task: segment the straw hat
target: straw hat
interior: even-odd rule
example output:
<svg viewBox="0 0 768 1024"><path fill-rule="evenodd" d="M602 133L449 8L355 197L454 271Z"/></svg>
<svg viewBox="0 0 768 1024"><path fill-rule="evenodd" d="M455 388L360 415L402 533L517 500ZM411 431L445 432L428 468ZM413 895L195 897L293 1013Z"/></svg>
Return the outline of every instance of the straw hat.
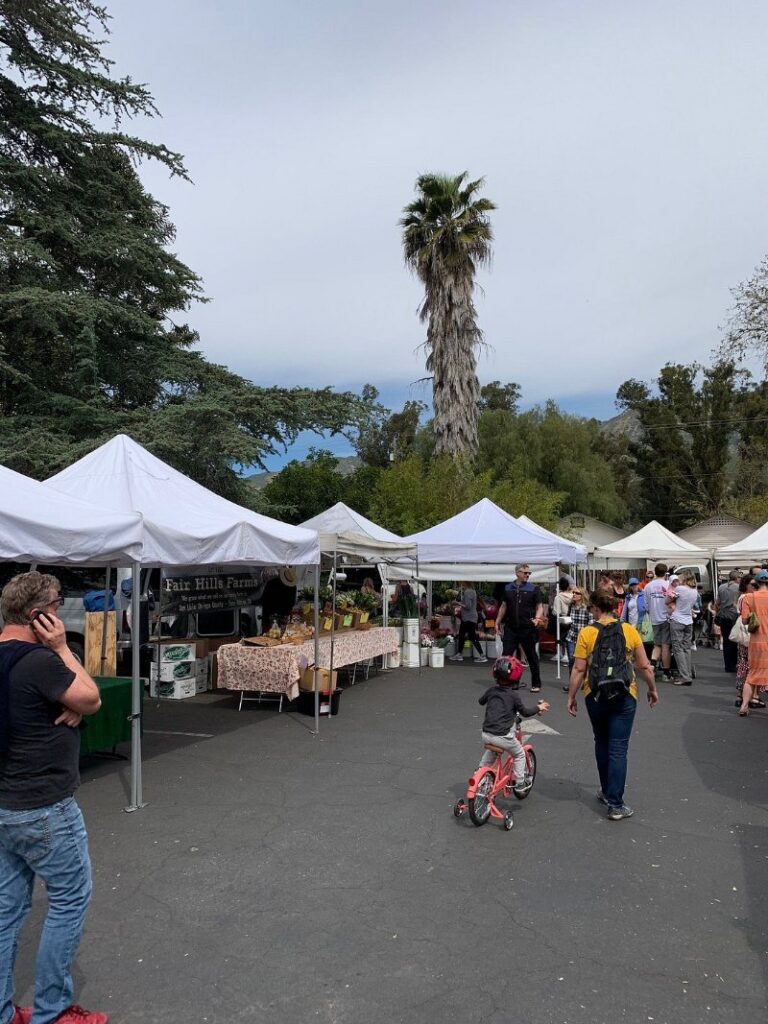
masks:
<svg viewBox="0 0 768 1024"><path fill-rule="evenodd" d="M280 581L285 587L292 588L297 585L297 575L295 571L292 567L285 566L281 568L278 575Z"/></svg>

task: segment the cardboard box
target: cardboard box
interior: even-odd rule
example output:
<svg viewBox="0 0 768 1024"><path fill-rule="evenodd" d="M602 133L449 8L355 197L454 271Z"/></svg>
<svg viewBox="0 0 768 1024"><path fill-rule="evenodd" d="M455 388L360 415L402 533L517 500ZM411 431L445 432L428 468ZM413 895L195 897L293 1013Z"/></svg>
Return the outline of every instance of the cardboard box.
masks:
<svg viewBox="0 0 768 1024"><path fill-rule="evenodd" d="M150 641L152 653L152 662L155 666L158 661L158 648L160 653L159 658L160 663L175 664L185 662L194 662L197 657L196 642L185 640L183 641Z"/></svg>
<svg viewBox="0 0 768 1024"><path fill-rule="evenodd" d="M326 669L321 669L318 669L318 675L319 691L328 693L336 689L338 672L334 670L332 674ZM299 682L299 689L305 691L314 692L314 667L308 667L302 672Z"/></svg>
<svg viewBox="0 0 768 1024"><path fill-rule="evenodd" d="M165 699L171 699L178 700L196 696L196 681L194 677L185 680L163 681L158 682L155 680L150 680L150 697Z"/></svg>
<svg viewBox="0 0 768 1024"><path fill-rule="evenodd" d="M160 663L158 675L158 666L154 661L150 666L150 680L157 680L158 679L162 682L170 682L196 678L195 665L195 661L185 661L174 663Z"/></svg>

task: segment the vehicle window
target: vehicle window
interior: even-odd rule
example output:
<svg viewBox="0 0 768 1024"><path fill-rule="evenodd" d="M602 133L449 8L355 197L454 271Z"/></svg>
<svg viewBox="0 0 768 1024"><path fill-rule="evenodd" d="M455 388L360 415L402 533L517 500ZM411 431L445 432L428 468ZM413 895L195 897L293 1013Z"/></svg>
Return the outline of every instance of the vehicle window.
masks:
<svg viewBox="0 0 768 1024"><path fill-rule="evenodd" d="M90 590L104 590L105 578L105 570L97 567L83 567L47 565L36 565L38 572L52 574L60 581L63 596L68 598L81 597ZM14 563L0 563L0 587L4 586L13 576L30 571L30 564ZM111 588L115 589L115 576L114 571L111 575Z"/></svg>

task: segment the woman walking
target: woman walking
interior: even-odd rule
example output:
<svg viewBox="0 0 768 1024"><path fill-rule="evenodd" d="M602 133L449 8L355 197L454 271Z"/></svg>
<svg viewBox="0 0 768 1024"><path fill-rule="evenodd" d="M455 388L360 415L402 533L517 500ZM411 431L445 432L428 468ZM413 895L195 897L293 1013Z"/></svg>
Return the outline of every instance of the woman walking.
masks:
<svg viewBox="0 0 768 1024"><path fill-rule="evenodd" d="M456 643L456 654L448 660L463 661L463 650L465 642L468 638L477 652L477 656L473 658L475 663L484 663L488 660L477 636L478 612L478 599L476 591L470 582L462 582L461 604L456 606L456 613L461 613L461 623Z"/></svg>
<svg viewBox="0 0 768 1024"><path fill-rule="evenodd" d="M570 680L567 708L572 717L577 715L577 692L582 685L594 734L595 754L601 787L597 799L608 807L607 818L617 821L632 816L633 810L624 803L628 747L639 695L633 671L625 693L599 699L597 693L593 691L591 676L593 657L604 628L617 624L615 595L610 591L598 590L589 597L596 623L581 630L575 647L575 660ZM642 640L636 629L625 622L619 625L623 634L626 662L631 662L646 682L648 703L653 708L658 701L654 673L644 649Z"/></svg>
<svg viewBox="0 0 768 1024"><path fill-rule="evenodd" d="M579 634L584 627L592 623L593 619L588 604L586 592L580 587L574 587L570 609L571 623L565 637L569 673L573 668L576 644ZM562 688L564 692L568 692L569 686L565 684Z"/></svg>
<svg viewBox="0 0 768 1024"><path fill-rule="evenodd" d="M761 569L754 577L755 590L744 595L742 600L741 611L742 622L749 627L751 617L754 616L757 628L750 632L748 668L745 682L743 688L739 715L743 717L748 716L752 700L760 700L760 692L768 688L768 571Z"/></svg>

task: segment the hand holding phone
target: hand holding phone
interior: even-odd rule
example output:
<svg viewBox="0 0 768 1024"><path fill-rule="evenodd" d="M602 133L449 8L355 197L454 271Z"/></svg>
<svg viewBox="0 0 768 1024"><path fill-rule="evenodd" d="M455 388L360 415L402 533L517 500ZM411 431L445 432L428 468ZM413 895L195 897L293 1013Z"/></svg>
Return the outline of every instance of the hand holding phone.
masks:
<svg viewBox="0 0 768 1024"><path fill-rule="evenodd" d="M39 622L50 629L53 625L53 620L41 610L34 609L30 619L30 624Z"/></svg>

